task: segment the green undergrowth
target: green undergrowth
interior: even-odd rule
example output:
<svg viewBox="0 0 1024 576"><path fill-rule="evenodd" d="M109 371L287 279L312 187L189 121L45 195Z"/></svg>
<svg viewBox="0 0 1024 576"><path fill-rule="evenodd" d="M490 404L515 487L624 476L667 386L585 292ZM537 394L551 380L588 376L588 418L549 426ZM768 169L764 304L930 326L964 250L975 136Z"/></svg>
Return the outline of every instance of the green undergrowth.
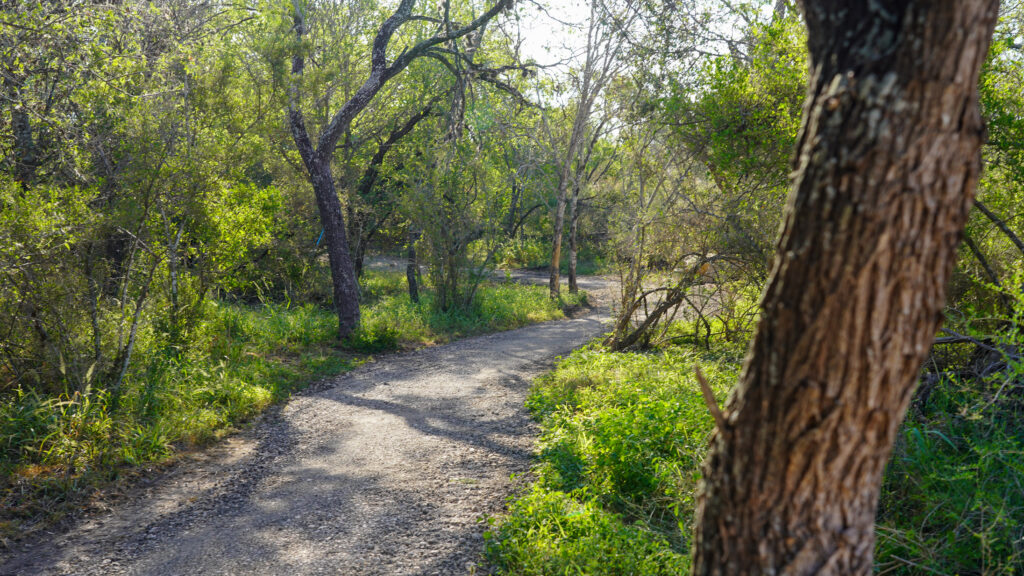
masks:
<svg viewBox="0 0 1024 576"><path fill-rule="evenodd" d="M687 342L644 353L613 353L594 345L574 352L534 384L527 406L542 425L531 485L510 501L505 516L490 519L485 554L497 573L513 575L652 575L687 573L695 491L713 422L694 377L694 364L700 364L720 402L738 378L742 357L739 343L716 355ZM917 395L886 471L877 526L876 571L880 574L1019 575L1024 567L1024 400L1006 378L1020 379L1020 370L1013 371L987 383L944 380Z"/></svg>
<svg viewBox="0 0 1024 576"><path fill-rule="evenodd" d="M551 262L551 252L550 237L528 237L524 236L516 239L505 246L495 255L499 268L506 269L524 268L529 269L549 269ZM585 245L578 255L577 268L577 275L592 275L609 273L613 271L613 267L604 254ZM560 273L564 276L568 276L569 260L569 252L564 250L560 262Z"/></svg>
<svg viewBox="0 0 1024 576"><path fill-rule="evenodd" d="M611 353L591 344L560 361L554 371L537 380L527 405L542 426L532 487L511 502L507 516L494 524L486 535L488 559L500 573L522 575L589 574L602 575L679 574L689 569L688 546L694 505L693 496L713 421L695 377L694 366L699 364L720 402L737 376L739 356L735 350L725 353L699 352L690 347L672 346L646 353Z"/></svg>
<svg viewBox="0 0 1024 576"><path fill-rule="evenodd" d="M438 312L431 307L429 291L419 304L410 302L402 274L368 271L363 281L362 327L338 346L336 317L332 311L311 305L293 306L268 303L256 306L210 301L187 349L160 348L153 334L140 335L134 367L118 391L95 384L87 389L48 397L17 388L0 398L0 544L31 529L48 525L86 502L85 495L117 478L134 473L141 466L165 461L184 450L207 444L317 379L344 372L369 359L372 353L443 342L462 336L506 329L563 317L562 306L585 304L585 294L555 303L548 298L545 288L512 284L481 285L475 308L462 312Z"/></svg>
<svg viewBox="0 0 1024 576"><path fill-rule="evenodd" d="M563 318L563 309L586 305L586 293L564 294L557 302L551 300L545 287L524 285L508 282L485 284L480 287L471 310L452 309L447 311L438 310L433 304L433 295L428 292L421 295L420 302L414 303L407 296L404 277L397 275L380 275L367 281L364 291L363 321L360 329L348 339L348 345L353 349L370 352L391 349L404 345L435 344L470 335L516 328L533 323Z"/></svg>
<svg viewBox="0 0 1024 576"><path fill-rule="evenodd" d="M1001 396L995 396L1007 377L1006 373L990 383L944 379L918 395L903 428L886 472L877 526L876 566L880 574L908 576L923 573L1005 575L1024 573L1024 401L1019 394L1020 371L1017 375L1018 389L1005 387Z"/></svg>

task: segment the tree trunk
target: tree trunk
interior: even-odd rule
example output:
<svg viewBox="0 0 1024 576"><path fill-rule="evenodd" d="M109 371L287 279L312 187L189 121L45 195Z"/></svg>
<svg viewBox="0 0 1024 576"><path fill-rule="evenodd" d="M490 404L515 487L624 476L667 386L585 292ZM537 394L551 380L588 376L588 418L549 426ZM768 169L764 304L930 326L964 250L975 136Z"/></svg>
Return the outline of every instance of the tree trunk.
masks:
<svg viewBox="0 0 1024 576"><path fill-rule="evenodd" d="M580 191L578 183L573 189L570 207L569 253L568 274L568 289L571 294L578 293L577 276L578 233L579 211L579 195Z"/></svg>
<svg viewBox="0 0 1024 576"><path fill-rule="evenodd" d="M358 243L355 249L354 262L354 268L357 279L362 277L364 269L364 265L367 247L373 235L373 230L364 234L360 233L358 237Z"/></svg>
<svg viewBox="0 0 1024 576"><path fill-rule="evenodd" d="M620 67L619 51L627 44L619 30L628 28L629 24L638 12L622 21L606 18L599 3L591 0L588 4L590 11L587 30L587 41L578 102L575 108L571 133L565 147L565 155L560 167L557 205L554 224L551 266L549 284L552 299L559 295L559 272L564 216L570 179L574 187L574 192L578 192L579 176L585 168L586 162L580 156L595 101ZM576 176L572 178L572 167L574 162L580 162ZM594 133L602 131L599 126Z"/></svg>
<svg viewBox="0 0 1024 576"><path fill-rule="evenodd" d="M358 287L356 276L349 250L341 204L336 191L328 160L317 155L310 155L311 161L307 164L317 203L320 219L324 229L324 240L328 253L333 286L333 299L339 322L339 338L347 337L358 325L360 317Z"/></svg>
<svg viewBox="0 0 1024 576"><path fill-rule="evenodd" d="M401 0L392 13L380 26L375 34L370 55L370 70L365 80L322 128L314 148L301 109L301 79L305 65L305 53L300 47L307 32L306 11L299 1L293 2L293 27L296 50L292 56L291 81L288 92L288 117L292 137L307 169L313 186L323 227L325 231L334 287L334 299L339 319L339 337L345 338L359 323L358 287L346 236L344 219L331 175L330 162L342 134L348 130L352 122L371 102L383 86L418 58L427 56L433 47L462 38L482 29L499 14L512 6L514 0L500 0L466 25L453 27L446 13L442 31L403 49L399 55L389 62L388 47L393 35L408 21L423 18L412 14L417 0Z"/></svg>
<svg viewBox="0 0 1024 576"><path fill-rule="evenodd" d="M553 227L551 260L549 274L549 284L550 296L552 299L557 298L560 294L560 266L562 239L564 228L564 219L567 202L566 194L567 188L565 181L560 181L558 192L558 197Z"/></svg>
<svg viewBox="0 0 1024 576"><path fill-rule="evenodd" d="M407 263L406 274L408 287L408 291L411 301L417 303L419 302L418 283L418 263L415 245L419 238L420 234L410 227L407 239Z"/></svg>
<svg viewBox="0 0 1024 576"><path fill-rule="evenodd" d="M363 215L359 214L354 205L356 200L350 197L345 207L347 225L346 228L346 237L354 270L357 280L363 277L363 261L362 257L363 253L361 242L363 228L365 223Z"/></svg>
<svg viewBox="0 0 1024 576"><path fill-rule="evenodd" d="M976 84L997 14L997 0L805 1L811 59L810 88L794 168L794 181L772 270L761 305L762 316L740 380L712 442L697 506L693 574L869 575L873 569L874 525L882 473L931 341L939 327L947 283L978 178L983 127L978 109Z"/></svg>

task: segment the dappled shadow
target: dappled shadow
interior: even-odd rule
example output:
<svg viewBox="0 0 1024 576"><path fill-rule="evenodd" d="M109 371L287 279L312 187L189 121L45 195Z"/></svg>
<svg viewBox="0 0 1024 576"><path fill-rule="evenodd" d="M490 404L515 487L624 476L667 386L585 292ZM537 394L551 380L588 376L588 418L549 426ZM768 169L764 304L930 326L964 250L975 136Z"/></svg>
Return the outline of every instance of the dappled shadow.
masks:
<svg viewBox="0 0 1024 576"><path fill-rule="evenodd" d="M18 570L0 569L3 574L366 574L466 574L482 551L480 516L499 512L510 489L509 473L526 471L530 463L532 425L522 404L531 378L551 365L552 359L602 332L602 320L590 317L534 326L385 358L315 388L272 412L248 433L250 453L232 464L208 469L216 479L199 491L164 486L166 493L182 493L176 506L163 508L141 501L125 517L133 520L103 536L61 548L60 552Z"/></svg>
<svg viewBox="0 0 1024 576"><path fill-rule="evenodd" d="M426 409L416 407L425 399L417 396L404 397L402 402L397 402L364 398L351 394L342 393L330 395L330 399L349 406L386 412L399 417L409 426L421 433L446 439L461 444L471 444L497 454L507 455L523 461L528 461L531 455L530 451L491 439L491 434L495 429L513 433L522 425L524 417L520 415L509 416L499 419L488 420L486 429L481 427L481 420L470 415L460 417L454 413L456 406L440 407L434 402Z"/></svg>

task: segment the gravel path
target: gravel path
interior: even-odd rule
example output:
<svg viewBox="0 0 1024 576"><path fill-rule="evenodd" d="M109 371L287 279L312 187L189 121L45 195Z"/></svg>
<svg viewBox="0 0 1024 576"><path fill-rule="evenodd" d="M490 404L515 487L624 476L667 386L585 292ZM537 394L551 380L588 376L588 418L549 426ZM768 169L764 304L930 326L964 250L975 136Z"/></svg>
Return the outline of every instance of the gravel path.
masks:
<svg viewBox="0 0 1024 576"><path fill-rule="evenodd" d="M565 354L606 330L607 309L599 308L583 317L541 324L387 357L314 387L265 415L258 424L164 474L109 514L91 518L64 535L19 546L0 568L0 574L155 575L256 574L426 575L474 573L482 548L480 516L499 513L514 484L509 475L528 470L534 429L523 404L530 380L549 367L554 357ZM589 277L580 284L601 302L607 302L607 282Z"/></svg>

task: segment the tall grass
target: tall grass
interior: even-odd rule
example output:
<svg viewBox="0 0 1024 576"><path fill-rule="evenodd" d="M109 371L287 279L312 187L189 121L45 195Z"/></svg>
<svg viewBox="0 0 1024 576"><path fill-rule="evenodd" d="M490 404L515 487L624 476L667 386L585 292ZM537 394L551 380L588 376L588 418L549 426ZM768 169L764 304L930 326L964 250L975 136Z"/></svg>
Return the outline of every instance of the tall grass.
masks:
<svg viewBox="0 0 1024 576"><path fill-rule="evenodd" d="M142 464L164 460L182 450L213 441L316 379L346 371L368 359L372 353L447 341L460 336L505 329L562 317L561 303L551 301L543 288L506 284L481 286L477 304L472 310L447 314L434 311L428 296L418 304L409 301L401 274L369 271L363 281L363 323L358 331L339 346L335 314L310 304L293 306L271 303L255 306L209 301L202 324L185 351L162 348L151 333L141 336L137 364L119 391L99 387L48 398L17 389L0 400L0 542L67 510L67 504L86 491Z"/></svg>

